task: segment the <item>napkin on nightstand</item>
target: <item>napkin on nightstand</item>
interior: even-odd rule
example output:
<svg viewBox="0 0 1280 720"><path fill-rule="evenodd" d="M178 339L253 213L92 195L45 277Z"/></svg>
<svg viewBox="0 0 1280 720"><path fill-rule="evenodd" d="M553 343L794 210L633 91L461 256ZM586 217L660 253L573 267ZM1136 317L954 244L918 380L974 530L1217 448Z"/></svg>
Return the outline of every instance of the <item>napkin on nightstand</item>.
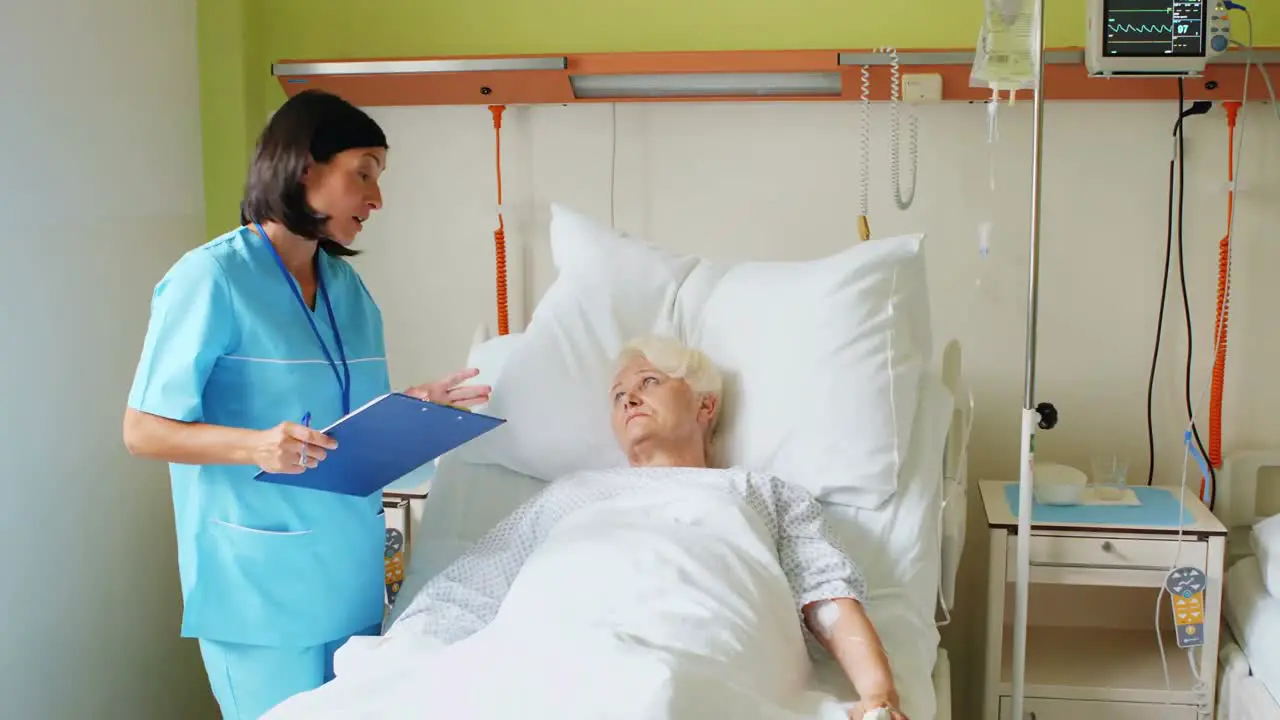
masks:
<svg viewBox="0 0 1280 720"><path fill-rule="evenodd" d="M1099 488L1092 486L1087 486L1081 496L1079 505L1114 506L1140 506L1142 503L1133 489L1126 487L1117 496L1114 489L1108 488L1102 491L1106 498L1099 497Z"/></svg>

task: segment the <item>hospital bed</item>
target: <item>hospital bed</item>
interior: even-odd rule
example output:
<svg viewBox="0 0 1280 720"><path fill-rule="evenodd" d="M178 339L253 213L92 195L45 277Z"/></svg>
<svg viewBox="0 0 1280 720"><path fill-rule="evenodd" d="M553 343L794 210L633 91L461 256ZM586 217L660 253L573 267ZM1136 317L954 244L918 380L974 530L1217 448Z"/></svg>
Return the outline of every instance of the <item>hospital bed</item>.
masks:
<svg viewBox="0 0 1280 720"><path fill-rule="evenodd" d="M890 656L903 706L913 720L951 720L950 660L940 646L939 626L949 623L965 529L967 484L966 465L973 401L963 378L961 346L953 341L932 352L920 242L906 237L899 242L868 243L840 272L809 263L818 280L803 277L802 263L785 263L769 288L771 267L751 267L748 292L775 300L786 283L825 284L829 303L799 322L779 313L774 322L819 325L817 334L797 336L797 344L812 343L814 352L790 345L770 360L807 375L820 385L854 382L852 403L841 393L839 403L787 408L787 412L840 413L843 406L859 404L860 385L875 386L892 395L887 423L909 416L909 439L893 446L896 488L881 502L823 502L826 518L868 579L868 612ZM597 385L603 369L587 367L608 352L587 342L570 349L541 346L541 356L532 351L534 326L555 325L556 304L565 305L566 289L554 286L542 299L528 331L495 337L473 345L467 365L481 370L476 382L494 382L494 405L501 399L508 405L489 410L510 420L507 426L523 437L491 435L501 447L485 446L481 439L442 458L432 478L401 583L384 627L390 628L427 583L507 515L563 471L598 459L580 445L605 445L600 434L578 442L574 433L609 432L596 421L557 417L552 405L575 402L575 387L586 386L576 401L602 406ZM577 233L609 235L562 210L552 225L552 246L562 278L591 264L580 308L558 311L569 319L551 336L557 344L589 327L614 342L632 335L635 328L619 329L617 318L649 317L650 310L695 297L697 304L720 305L720 323L749 322L758 331L770 321L740 307L748 298L724 299L729 274L665 254L655 258L617 236L570 240ZM717 338L700 306L677 308L692 337L689 343L713 355L735 354L760 363L761 349L725 351L742 333ZM809 687L852 703L857 695L834 660L823 659L810 668ZM855 463L833 465L828 458L848 449L826 444L827 452L803 453L818 474L837 477L836 485L857 486L856 478L869 472ZM755 401L771 390L732 402L719 434L742 432L743 414L757 413L749 429L777 427ZM877 326L893 346L875 345L848 365L834 361L835 378L814 359L827 353L846 354L860 342L851 336ZM361 653L340 654L334 663L340 680L348 672L371 676L359 666ZM517 472L521 448L542 469L527 473ZM624 276L635 278L619 291L597 279ZM913 340L926 362L904 375L902 368L912 367ZM856 426L838 431L853 447L859 440ZM870 368L864 378L843 377L847 367ZM536 402L522 391L553 384ZM741 383L750 369L741 364L729 371ZM615 254L622 269L597 267ZM556 359L533 370L526 366L550 355ZM881 382L881 372L909 385ZM528 377L526 388L514 384L513 377ZM910 409L902 405L901 397L913 398Z"/></svg>
<svg viewBox="0 0 1280 720"><path fill-rule="evenodd" d="M1275 489L1259 482L1267 468L1280 468L1280 452L1240 453L1225 460L1223 470L1218 473L1218 486L1224 490L1214 511L1231 532L1228 542L1228 567L1224 592L1225 630L1219 652L1219 720L1272 720L1280 717L1280 597L1273 596L1264 585L1260 558L1255 552L1249 533L1255 521L1280 513L1280 506L1267 500L1276 497Z"/></svg>
<svg viewBox="0 0 1280 720"><path fill-rule="evenodd" d="M871 588L868 610L890 654L903 697L928 714L914 713L913 720L951 720L950 658L940 646L937 625L945 623L954 599L956 573L964 539L966 494L965 452L972 415L971 399L961 376L961 347L954 342L947 347L938 369L926 375L916 428L899 491L887 506L875 511L827 504L824 512L866 574ZM545 482L493 465L474 465L451 454L443 458L431 483L397 605L388 620L390 624L424 585L508 513L545 486ZM815 664L812 686L849 701L857 697L834 661ZM477 346L469 362L487 375L496 373L503 358L490 347ZM517 334L487 341L504 347L520 341Z"/></svg>

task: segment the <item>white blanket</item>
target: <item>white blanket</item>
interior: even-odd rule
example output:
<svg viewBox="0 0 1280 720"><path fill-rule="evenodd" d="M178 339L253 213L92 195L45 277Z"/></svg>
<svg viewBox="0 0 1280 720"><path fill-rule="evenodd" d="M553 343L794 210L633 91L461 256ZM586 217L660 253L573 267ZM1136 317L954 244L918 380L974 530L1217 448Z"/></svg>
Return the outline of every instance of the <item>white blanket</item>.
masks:
<svg viewBox="0 0 1280 720"><path fill-rule="evenodd" d="M845 720L847 711L834 697L806 690L810 665L793 591L782 568L769 524L729 483L708 481L706 473L680 482L657 482L584 505L554 522L527 556L491 622L448 645L412 609L382 638L359 638L347 644L335 659L336 680L284 702L265 717L271 720L331 718L413 718L417 720L701 720L708 718L775 720Z"/></svg>

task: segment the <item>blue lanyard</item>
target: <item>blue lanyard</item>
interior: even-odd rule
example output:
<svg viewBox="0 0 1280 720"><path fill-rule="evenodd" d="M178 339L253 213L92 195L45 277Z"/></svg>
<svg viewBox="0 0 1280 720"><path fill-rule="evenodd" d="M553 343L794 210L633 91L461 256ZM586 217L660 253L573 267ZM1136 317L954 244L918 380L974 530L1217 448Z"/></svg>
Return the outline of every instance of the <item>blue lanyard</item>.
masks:
<svg viewBox="0 0 1280 720"><path fill-rule="evenodd" d="M337 322L333 312L328 294L325 290L318 255L319 249L314 263L318 295L323 301L333 331L336 348L342 367L341 374L315 322L312 312L306 303L297 284L260 223L255 223L255 227L270 251L308 321L341 390L344 416L351 413L351 383L350 372Z"/></svg>

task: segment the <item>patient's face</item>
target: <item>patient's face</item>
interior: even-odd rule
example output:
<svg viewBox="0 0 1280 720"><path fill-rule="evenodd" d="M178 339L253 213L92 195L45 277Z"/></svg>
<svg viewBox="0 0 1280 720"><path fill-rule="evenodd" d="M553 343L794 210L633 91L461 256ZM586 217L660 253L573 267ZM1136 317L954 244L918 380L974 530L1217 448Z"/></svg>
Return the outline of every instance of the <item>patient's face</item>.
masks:
<svg viewBox="0 0 1280 720"><path fill-rule="evenodd" d="M671 377L653 367L647 360L641 356L619 369L611 390L611 414L613 430L621 448L627 452L639 443L650 442L685 444L701 444L715 411L715 397L700 396L682 379Z"/></svg>

